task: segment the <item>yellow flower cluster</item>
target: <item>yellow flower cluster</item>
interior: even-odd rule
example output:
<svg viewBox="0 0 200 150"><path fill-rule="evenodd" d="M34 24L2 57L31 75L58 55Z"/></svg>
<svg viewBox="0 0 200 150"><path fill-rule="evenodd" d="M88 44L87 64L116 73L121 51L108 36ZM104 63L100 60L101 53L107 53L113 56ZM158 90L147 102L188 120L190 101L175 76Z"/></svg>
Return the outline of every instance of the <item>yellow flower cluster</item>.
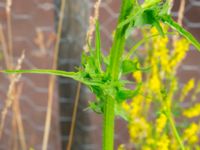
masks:
<svg viewBox="0 0 200 150"><path fill-rule="evenodd" d="M132 142L135 143L133 142L138 142L147 137L148 136L148 132L150 127L148 123L145 118L139 117L137 118L136 118L133 120L132 121L129 125L129 131L131 139Z"/></svg>
<svg viewBox="0 0 200 150"><path fill-rule="evenodd" d="M182 90L181 94L182 94L180 98L181 101L185 100L184 99L194 87L194 81L195 83L194 79L190 79L187 84L186 83Z"/></svg>
<svg viewBox="0 0 200 150"><path fill-rule="evenodd" d="M138 82L141 82L142 80L142 72L141 71L137 71L133 73L133 75L134 79Z"/></svg>
<svg viewBox="0 0 200 150"><path fill-rule="evenodd" d="M192 108L191 106L190 108L183 111L183 115L189 118L197 117L200 116L200 103L195 104Z"/></svg>
<svg viewBox="0 0 200 150"><path fill-rule="evenodd" d="M142 66L150 66L151 70L147 73L147 72L138 71L133 74L133 77L136 82L143 82L143 85L140 91L141 95L134 97L130 103L124 102L122 105L124 109L128 114L130 118L128 126L130 137L130 141L135 147L135 149L148 150L178 150L180 147L179 143L176 138L172 132L172 126L170 126L169 120L164 112L167 109L174 117L173 113L181 114L183 115L179 117L188 117L186 118L200 117L200 103L195 105L192 107L185 110L183 109L181 104L186 97L191 98L190 92L194 89L192 97L195 98L200 91L195 87L195 83L194 79L190 79L183 87L180 91L180 84L176 75L177 70L180 64L186 56L186 54L189 49L189 44L186 39L177 37L172 40L172 44L170 46L170 40L166 37L157 36L150 40L145 43L145 50L146 54L144 54L145 59L138 59L142 56L138 56L137 60L143 60L141 63ZM189 123L186 125L180 121L176 121L179 124L178 129L179 133L184 144L189 143L189 150L195 149L198 150L198 132L200 128L197 124L193 123L191 124ZM145 36L155 35L158 34L157 30L154 28L152 28L151 33L143 32ZM167 28L163 26L163 27L167 33ZM188 148L188 144L184 147ZM176 120L176 118L172 119ZM200 83L199 88L200 90Z"/></svg>
<svg viewBox="0 0 200 150"><path fill-rule="evenodd" d="M165 133L164 136L163 134L159 140L158 139L157 146L157 150L169 150L169 146L170 142L169 138Z"/></svg>
<svg viewBox="0 0 200 150"><path fill-rule="evenodd" d="M165 116L163 113L156 119L156 132L161 133L163 130L166 124L167 120L166 114Z"/></svg>
<svg viewBox="0 0 200 150"><path fill-rule="evenodd" d="M178 66L180 62L185 58L186 54L189 49L189 42L185 39L181 38L183 39L177 39L175 43L174 41L174 47L173 56L170 61L170 65L172 68L177 67L177 64Z"/></svg>
<svg viewBox="0 0 200 150"><path fill-rule="evenodd" d="M195 123L192 123L186 130L185 128L184 135L183 136L185 141L186 141L190 144L192 144L197 143L199 138L198 137L199 126Z"/></svg>

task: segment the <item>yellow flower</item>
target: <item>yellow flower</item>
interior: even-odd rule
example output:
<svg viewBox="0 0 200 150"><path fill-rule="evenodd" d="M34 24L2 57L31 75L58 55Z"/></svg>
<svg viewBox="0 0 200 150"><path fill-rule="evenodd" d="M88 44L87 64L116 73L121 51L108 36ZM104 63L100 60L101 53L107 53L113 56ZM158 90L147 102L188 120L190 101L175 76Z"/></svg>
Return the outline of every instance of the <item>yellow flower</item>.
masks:
<svg viewBox="0 0 200 150"><path fill-rule="evenodd" d="M122 108L126 111L128 112L130 110L130 106L127 102L123 102L122 104Z"/></svg>
<svg viewBox="0 0 200 150"><path fill-rule="evenodd" d="M169 150L169 147L170 141L167 135L165 133L164 136L163 134L159 140L158 139L157 146L157 150Z"/></svg>
<svg viewBox="0 0 200 150"><path fill-rule="evenodd" d="M142 150L153 150L148 146L142 146Z"/></svg>
<svg viewBox="0 0 200 150"><path fill-rule="evenodd" d="M196 123L192 123L187 129L185 129L183 137L185 138L183 138L186 142L187 140L189 144L193 144L198 142L198 128L199 128L197 124Z"/></svg>
<svg viewBox="0 0 200 150"><path fill-rule="evenodd" d="M125 150L125 147L122 143L118 148L118 150Z"/></svg>
<svg viewBox="0 0 200 150"><path fill-rule="evenodd" d="M156 131L159 133L161 133L166 124L167 120L167 117L163 114L162 114L157 118L156 123Z"/></svg>
<svg viewBox="0 0 200 150"><path fill-rule="evenodd" d="M147 137L149 132L150 125L148 123L145 119L146 118L140 117L134 118L129 125L129 131L131 139L134 142L139 140L143 140L142 139Z"/></svg>
<svg viewBox="0 0 200 150"><path fill-rule="evenodd" d="M159 92L161 88L161 85L159 77L156 75L154 75L154 77L153 75L151 79L150 77L149 86L149 87L152 91Z"/></svg>
<svg viewBox="0 0 200 150"><path fill-rule="evenodd" d="M133 118L139 116L140 116L142 108L142 104L143 96L142 95L138 95L134 97L132 102L130 104L130 109L129 113L130 111L130 116Z"/></svg>
<svg viewBox="0 0 200 150"><path fill-rule="evenodd" d="M195 83L194 79L190 79L187 84L183 87L181 94L182 94L180 98L180 101L183 101L184 99L194 87L194 81Z"/></svg>
<svg viewBox="0 0 200 150"><path fill-rule="evenodd" d="M195 117L200 116L200 103L197 104L190 108L183 111L183 115L189 118L191 118Z"/></svg>
<svg viewBox="0 0 200 150"><path fill-rule="evenodd" d="M196 86L194 90L194 93L192 95L192 100L195 101L196 101L197 97L197 96L200 92L200 81L199 81Z"/></svg>
<svg viewBox="0 0 200 150"><path fill-rule="evenodd" d="M189 43L186 39L182 38L181 39L177 39L174 44L174 50L172 56L172 58L170 62L170 66L174 67L178 67L176 66L185 58L186 54L186 53L189 49Z"/></svg>
<svg viewBox="0 0 200 150"><path fill-rule="evenodd" d="M137 71L133 73L133 75L134 79L138 82L141 82L142 80L142 75L141 71Z"/></svg>

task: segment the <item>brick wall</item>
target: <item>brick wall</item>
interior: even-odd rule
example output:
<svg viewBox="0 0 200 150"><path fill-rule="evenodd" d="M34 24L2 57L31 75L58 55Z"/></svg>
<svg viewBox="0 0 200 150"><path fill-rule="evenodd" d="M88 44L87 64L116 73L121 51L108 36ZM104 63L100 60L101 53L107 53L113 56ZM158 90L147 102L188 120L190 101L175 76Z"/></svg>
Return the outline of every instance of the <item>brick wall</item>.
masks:
<svg viewBox="0 0 200 150"><path fill-rule="evenodd" d="M12 38L15 62L21 54L24 49L25 53L25 59L23 65L23 69L44 68L50 68L52 63L53 45L53 40L55 36L54 25L54 5L52 0L46 0L42 1L36 0L14 0L11 9L13 40ZM23 85L22 95L20 99L20 107L22 114L22 118L24 126L26 141L29 148L33 146L36 150L41 148L44 130L44 124L47 106L47 91L49 76L43 75L23 75L22 80L20 81ZM55 94L53 109L51 129L48 150L52 150L59 149L60 145L59 127L58 118L58 107L57 94ZM13 134L11 125L12 121L12 111L9 111L8 116L6 120L6 124L2 139L0 141L0 149L3 150L10 149L14 149L14 141L17 141L19 144L19 136L15 137ZM1 91L0 103L1 109L5 103L5 96L8 89L8 84L6 76L1 75L1 86L0 93ZM3 26L4 30L4 34L7 35L7 28L5 8L6 4L4 0L0 0L0 22ZM45 48L41 49L37 41L39 35L44 37L44 42ZM1 58L1 70L4 66L4 58ZM20 149L19 145L16 146ZM1 52L2 54L2 47Z"/></svg>
<svg viewBox="0 0 200 150"><path fill-rule="evenodd" d="M45 0L41 1L37 0L13 0L12 11L13 47L15 59L15 62L24 49L26 56L23 65L23 69L38 68L51 68L53 49L55 37L55 24L56 20L55 12L59 12L59 0ZM41 75L23 75L21 82L23 83L23 93L20 99L20 104L26 137L26 141L29 147L33 147L37 150L41 149L42 140L44 131L44 124L47 106L47 91L49 76ZM56 90L55 93L53 109L51 130L48 150L57 150L61 149L61 137L65 146L66 142L67 143L71 120L71 115L74 97L70 97L75 94L76 82L59 78L58 81L58 88L64 90ZM100 116L88 111L86 112L82 110L87 106L87 100L94 100L93 96L88 97L83 94L79 107L78 119L75 132L76 132L75 138L74 149L99 150L101 149L101 121ZM66 32L65 30L61 42L62 45L60 54L59 69L64 69L68 68L70 70L79 63L79 59L80 51L72 55L70 52L71 48L78 50L82 47L85 33L80 31L69 30L69 26L65 26ZM102 3L100 13L100 18L103 43L103 50L109 50L108 48L111 44L112 37L111 36L112 31L115 26L118 13L120 0L103 0ZM200 65L200 54L193 49L192 47L179 72L182 83L192 77L199 78L200 74L199 63ZM187 0L187 4L184 22L184 26L190 30L196 37L200 39L199 31L200 27L199 16L200 10L199 8L200 4L198 0ZM1 140L0 141L0 150L13 149L14 140L19 142L19 137L13 136L12 129L12 111L10 111L6 120L6 126ZM128 142L128 135L125 123L119 119L117 119L116 134L116 145ZM6 92L9 84L6 76L1 74L0 77L0 111L5 103ZM3 26L5 35L7 31L5 8L5 1L0 0L0 22ZM74 17L74 22L79 23L79 27L84 31L87 27L86 20L81 20L81 16L78 15L80 6L74 5L77 10L75 13L78 17ZM83 3L88 5L91 8L94 2L93 0L84 0ZM177 16L176 10L181 0L175 0L174 15ZM5 66L4 59L0 57L1 70ZM81 132L88 139L81 140L79 136ZM71 41L71 45L77 43L76 47L69 47ZM65 87L67 86L71 88L67 90L63 89L63 85ZM72 1L73 4L81 2L77 0ZM59 124L61 125L62 136L61 136ZM90 116L84 119L83 115ZM80 34L72 34L75 32L80 32ZM44 38L43 44L39 43ZM66 23L67 25L67 18L65 18ZM59 93L60 98L57 97ZM71 27L74 27L72 23Z"/></svg>

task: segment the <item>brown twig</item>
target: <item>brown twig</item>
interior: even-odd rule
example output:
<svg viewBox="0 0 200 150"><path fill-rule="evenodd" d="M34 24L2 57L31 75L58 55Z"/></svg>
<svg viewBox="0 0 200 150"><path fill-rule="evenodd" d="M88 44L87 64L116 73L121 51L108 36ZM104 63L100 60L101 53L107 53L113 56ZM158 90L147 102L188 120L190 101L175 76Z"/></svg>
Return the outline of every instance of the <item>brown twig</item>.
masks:
<svg viewBox="0 0 200 150"><path fill-rule="evenodd" d="M73 138L75 126L77 113L79 100L80 96L81 83L79 82L78 82L76 94L74 106L73 108L72 121L69 135L69 139L68 143L67 148L66 150L71 150L72 142L73 142Z"/></svg>
<svg viewBox="0 0 200 150"><path fill-rule="evenodd" d="M15 99L13 105L14 109L15 119L19 135L19 140L21 145L21 149L23 150L27 150L27 146L25 140L26 142L25 138L25 134L22 120L21 114L19 101L21 93L22 93L22 84L21 84L19 85L18 85L16 89L17 89Z"/></svg>
<svg viewBox="0 0 200 150"><path fill-rule="evenodd" d="M87 42L88 43L90 44L92 40L93 36L92 37L95 27L95 23L99 16L99 10L101 2L101 0L97 0L94 6L94 16L91 16L89 21L89 26L88 30L86 34L86 42L87 40L85 47L84 45L84 49L87 53L89 51L88 48ZM78 108L79 99L80 95L81 84L79 81L76 91L76 95L74 105L72 117L72 121L70 129L68 145L67 144L66 150L71 150L72 143L73 139L74 131L76 121L76 117Z"/></svg>
<svg viewBox="0 0 200 150"><path fill-rule="evenodd" d="M181 0L180 5L178 12L178 19L177 21L181 26L183 21L185 8L186 1L185 0ZM175 34L172 39L173 43L174 45L175 43L178 38L177 34L176 36Z"/></svg>
<svg viewBox="0 0 200 150"><path fill-rule="evenodd" d="M5 36L3 32L3 28L1 24L0 25L0 41L2 45L3 53L4 58L6 66L7 69L11 69L12 64L10 63L12 63L10 59L9 55L7 51L7 44L5 38Z"/></svg>
<svg viewBox="0 0 200 150"><path fill-rule="evenodd" d="M97 19L98 19L99 15L99 10L101 2L101 0L97 0L94 6L94 15L92 16L90 16L89 21L89 26L88 30L86 34L86 43L84 47L84 49L87 53L89 51L88 42L90 45L93 37L94 36L92 36L94 32L95 28L95 24Z"/></svg>
<svg viewBox="0 0 200 150"><path fill-rule="evenodd" d="M186 1L185 0L181 0L181 1L178 13L178 22L181 26L183 21L185 8Z"/></svg>
<svg viewBox="0 0 200 150"><path fill-rule="evenodd" d="M15 97L14 98L15 93L14 95L16 88L16 84L19 80L21 76L20 74L14 74L16 75L11 75L10 78L10 82L8 90L7 97L5 104L5 105L2 110L1 115L0 130L0 139L2 136L2 134L5 122L5 119L7 115L8 111L9 108L11 107ZM24 51L21 56L18 60L18 61L17 65L15 69L18 70L20 69L25 56L24 53Z"/></svg>
<svg viewBox="0 0 200 150"><path fill-rule="evenodd" d="M51 123L51 117L52 111L53 99L54 93L55 81L56 77L54 76L50 76L48 91L48 101L47 112L45 124L45 129L43 139L42 150L47 150L49 136ZM59 44L61 37L62 29L64 14L66 0L61 0L61 5L60 16L57 31L57 36L55 45L54 50L54 55L52 69L56 69L57 67L58 54L59 48Z"/></svg>
<svg viewBox="0 0 200 150"><path fill-rule="evenodd" d="M12 21L11 12L12 0L7 0L6 3L6 8L7 22L8 39L8 50L10 58L11 64L13 64L13 48L12 39L13 41L12 36Z"/></svg>

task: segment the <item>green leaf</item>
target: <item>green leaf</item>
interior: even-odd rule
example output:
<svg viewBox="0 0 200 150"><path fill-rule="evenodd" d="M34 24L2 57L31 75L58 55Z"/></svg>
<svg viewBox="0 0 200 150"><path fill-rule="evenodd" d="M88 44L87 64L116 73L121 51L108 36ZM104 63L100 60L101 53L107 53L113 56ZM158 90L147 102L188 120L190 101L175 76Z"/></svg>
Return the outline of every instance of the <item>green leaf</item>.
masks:
<svg viewBox="0 0 200 150"><path fill-rule="evenodd" d="M139 83L136 88L135 90L131 90L126 88L121 88L117 91L117 95L116 98L117 96L117 101L120 103L125 100L128 99L132 98L137 95L138 95L141 88L141 85L143 84Z"/></svg>
<svg viewBox="0 0 200 150"><path fill-rule="evenodd" d="M72 72L68 72L59 70L55 70L41 69L36 69L32 70L6 70L0 71L8 74L22 74L27 73L31 74L29 73L34 74L44 74L53 75L72 78L74 79L77 78L78 73Z"/></svg>
<svg viewBox="0 0 200 150"><path fill-rule="evenodd" d="M142 8L149 8L155 5L157 5L163 0L144 0L146 1L142 4Z"/></svg>
<svg viewBox="0 0 200 150"><path fill-rule="evenodd" d="M192 34L187 31L172 19L172 17L168 15L167 15L162 18L163 22L167 24L172 28L174 29L187 39L189 41L200 51L200 43L194 38Z"/></svg>
<svg viewBox="0 0 200 150"><path fill-rule="evenodd" d="M143 9L140 9L142 8L138 5L134 7L132 11L126 19L122 21L118 24L117 28L121 28L130 23L134 25L134 21L136 17L137 16L142 14L143 13Z"/></svg>
<svg viewBox="0 0 200 150"><path fill-rule="evenodd" d="M100 32L99 23L100 22L96 21L96 25L95 36L95 42L96 40L95 45L96 45L95 50L96 55L94 56L96 56L95 60L97 61L95 61L99 72L102 72L101 67L101 58L102 58L101 54L102 56L101 51L101 45Z"/></svg>
<svg viewBox="0 0 200 150"><path fill-rule="evenodd" d="M145 10L145 11L136 17L134 26L136 27L140 27L148 24L151 25L155 22L155 19L153 10Z"/></svg>
<svg viewBox="0 0 200 150"><path fill-rule="evenodd" d="M93 110L95 112L99 114L102 114L103 112L103 105L98 102L89 102L89 108Z"/></svg>
<svg viewBox="0 0 200 150"><path fill-rule="evenodd" d="M124 60L122 63L122 73L125 74L131 73L136 71L137 70L137 66L138 62L134 62L133 60Z"/></svg>
<svg viewBox="0 0 200 150"><path fill-rule="evenodd" d="M172 6L171 0L165 0L166 2L161 6L162 8L159 12L159 16L161 17L170 13L170 10Z"/></svg>
<svg viewBox="0 0 200 150"><path fill-rule="evenodd" d="M116 116L120 116L122 118L126 121L128 121L130 117L127 112L128 111L126 111L122 108L121 104L117 103L115 103L115 114Z"/></svg>
<svg viewBox="0 0 200 150"><path fill-rule="evenodd" d="M156 21L152 24L154 25L161 36L164 37L165 35L164 31L163 31L162 27L158 21Z"/></svg>

